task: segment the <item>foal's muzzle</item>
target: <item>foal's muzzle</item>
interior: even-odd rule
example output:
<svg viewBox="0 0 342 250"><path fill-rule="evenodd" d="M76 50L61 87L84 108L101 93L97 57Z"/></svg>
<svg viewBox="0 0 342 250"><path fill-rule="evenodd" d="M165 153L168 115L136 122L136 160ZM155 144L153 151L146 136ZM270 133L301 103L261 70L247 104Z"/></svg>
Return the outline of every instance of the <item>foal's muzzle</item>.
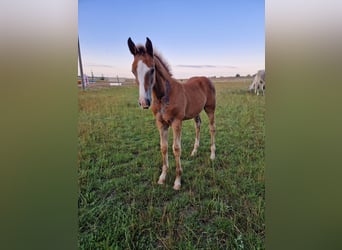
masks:
<svg viewBox="0 0 342 250"><path fill-rule="evenodd" d="M146 99L144 98L139 100L139 104L143 109L147 109L149 108L151 103L149 99Z"/></svg>

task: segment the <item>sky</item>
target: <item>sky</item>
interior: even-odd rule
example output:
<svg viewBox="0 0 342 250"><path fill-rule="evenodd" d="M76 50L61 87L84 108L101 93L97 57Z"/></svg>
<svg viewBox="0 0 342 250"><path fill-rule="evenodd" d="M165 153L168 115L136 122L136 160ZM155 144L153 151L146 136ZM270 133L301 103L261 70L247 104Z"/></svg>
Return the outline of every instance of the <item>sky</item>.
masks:
<svg viewBox="0 0 342 250"><path fill-rule="evenodd" d="M84 74L90 75L112 77L126 77L133 78L131 67L133 57L129 51L127 41L130 36L136 44L145 44L147 36L152 42L155 50L159 52L170 66L173 76L177 78L186 78L197 75L221 77L219 76L253 75L260 69L265 69L265 4L264 0L118 0L78 0L78 30Z"/></svg>

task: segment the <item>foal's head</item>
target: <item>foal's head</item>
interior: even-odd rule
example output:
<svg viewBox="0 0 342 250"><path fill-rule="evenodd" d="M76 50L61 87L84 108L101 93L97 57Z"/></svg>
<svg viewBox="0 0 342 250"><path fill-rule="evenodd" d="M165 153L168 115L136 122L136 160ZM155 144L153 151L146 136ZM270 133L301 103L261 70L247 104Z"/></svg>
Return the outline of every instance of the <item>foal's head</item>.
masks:
<svg viewBox="0 0 342 250"><path fill-rule="evenodd" d="M134 75L139 86L139 103L142 108L146 109L150 107L152 96L152 90L155 83L155 66L153 56L153 50L152 43L149 38L146 38L146 42L145 46L136 46L130 37L128 40L128 46L130 51L134 57L134 60L132 64L132 72Z"/></svg>

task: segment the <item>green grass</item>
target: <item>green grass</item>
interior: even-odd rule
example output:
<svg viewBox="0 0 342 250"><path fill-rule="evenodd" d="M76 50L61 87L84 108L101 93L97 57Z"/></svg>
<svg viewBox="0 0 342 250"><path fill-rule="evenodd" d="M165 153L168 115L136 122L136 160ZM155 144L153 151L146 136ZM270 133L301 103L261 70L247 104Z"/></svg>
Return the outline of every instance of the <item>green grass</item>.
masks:
<svg viewBox="0 0 342 250"><path fill-rule="evenodd" d="M172 140L172 130L169 137L169 170L165 185L161 186L157 184L161 169L162 162L159 143L159 136L151 110L140 110L137 104L138 90L135 86L94 89L79 92L79 201L79 249L265 249L265 224L264 220L265 196L264 170L265 166L265 97L252 95L246 92L248 83L228 82L216 83L217 95L216 128L216 159L212 162L210 158L210 137L207 117L203 111L202 116L201 143L196 157L190 157L193 146L195 134L193 121L184 121L182 131L182 155L181 159L183 170L181 191L174 191L172 187L175 176L175 163L171 148Z"/></svg>

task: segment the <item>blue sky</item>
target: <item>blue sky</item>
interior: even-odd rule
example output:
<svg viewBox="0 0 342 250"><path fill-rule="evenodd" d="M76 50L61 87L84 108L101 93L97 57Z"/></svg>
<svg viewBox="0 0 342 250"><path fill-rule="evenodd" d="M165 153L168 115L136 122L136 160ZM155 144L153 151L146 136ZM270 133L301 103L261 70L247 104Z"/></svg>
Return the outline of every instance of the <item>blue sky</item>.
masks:
<svg viewBox="0 0 342 250"><path fill-rule="evenodd" d="M145 44L146 37L150 38L154 46L162 55L171 67L173 75L178 78L185 78L196 75L213 76L225 76L254 74L257 70L265 68L265 9L264 0L244 0L240 1L226 0L111 0L78 0L78 19L79 35L84 71L88 76L92 72L97 76L106 76L133 77L131 70L132 57L127 46L127 40L129 36L137 44Z"/></svg>

